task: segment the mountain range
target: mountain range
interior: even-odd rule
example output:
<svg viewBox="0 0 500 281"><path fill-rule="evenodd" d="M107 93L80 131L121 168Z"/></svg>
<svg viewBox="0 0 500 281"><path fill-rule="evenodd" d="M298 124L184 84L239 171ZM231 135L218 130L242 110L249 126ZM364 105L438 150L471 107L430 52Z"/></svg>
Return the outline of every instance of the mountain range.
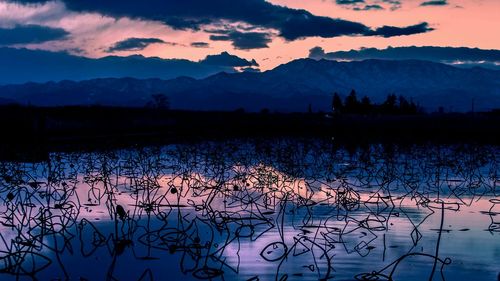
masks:
<svg viewBox="0 0 500 281"><path fill-rule="evenodd" d="M67 81L40 83L30 83L0 86L0 97L5 101L15 101L19 103L44 106L83 105L143 106L149 102L152 94L164 94L168 96L172 107L176 109L205 110L232 110L243 108L248 111L258 111L264 108L279 111L306 111L310 104L313 110L329 111L333 93L337 92L342 96L346 96L352 89L356 90L359 98L366 95L374 102L382 102L388 94L401 95L416 102L429 111L433 111L442 105L446 110L459 111L470 111L473 103L476 110L489 110L500 107L500 71L477 67L466 69L434 62L415 60L371 60L344 62L328 60L298 59L264 72L218 73L204 78L178 77L174 79L103 78L80 81Z"/></svg>
<svg viewBox="0 0 500 281"><path fill-rule="evenodd" d="M124 57L118 56L108 56L100 58L89 58L75 55L64 52L53 52L41 50L19 49L14 48L0 47L0 85L11 84L17 84L29 82L40 82L70 80L77 81L101 78L111 78L132 77L142 79L153 78L172 79L181 76L187 76L197 78L204 78L220 72L234 72L236 67L248 67L257 66L256 61L249 61L224 52L217 55L209 55L204 59L197 62L183 59L164 59L156 57L145 57L141 55L133 55Z"/></svg>

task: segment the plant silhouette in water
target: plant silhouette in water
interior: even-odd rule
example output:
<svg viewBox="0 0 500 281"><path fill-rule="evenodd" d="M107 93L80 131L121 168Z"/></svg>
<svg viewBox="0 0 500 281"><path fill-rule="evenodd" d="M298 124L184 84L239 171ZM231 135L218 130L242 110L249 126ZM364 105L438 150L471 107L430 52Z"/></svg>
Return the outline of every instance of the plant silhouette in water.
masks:
<svg viewBox="0 0 500 281"><path fill-rule="evenodd" d="M77 278L64 261L69 257L76 257L84 262L96 257L109 261L103 279L110 280L128 279L151 280L159 273L147 265L168 255L176 257L179 274L197 279L234 279L245 270L244 243L255 243L259 249L255 255L268 264L275 280L296 279L326 280L336 276L336 256L340 251L366 259L383 244L382 266L367 272L351 272L351 277L360 280L393 280L404 262L413 258L423 258L430 269L429 280L445 279L444 268L452 262L452 258L440 256L440 242L446 213L458 211L484 197L489 198L491 208L483 214L490 216L491 224L486 226L488 233L500 232L498 188L499 184L499 152L496 147L438 146L387 147L374 145L350 153L326 141L286 139L269 141L229 141L89 153L53 153L48 162L36 163L0 162L1 223L0 272L35 279L45 276L63 279ZM386 236L397 219L411 226L411 244L399 256L387 255ZM438 235L434 249L423 252L419 249L424 238L421 227L433 215L439 216ZM124 274L120 269L119 258L126 255L146 265L136 275ZM407 209L408 203L423 210L428 215L417 218ZM246 279L259 280L259 272L254 272Z"/></svg>

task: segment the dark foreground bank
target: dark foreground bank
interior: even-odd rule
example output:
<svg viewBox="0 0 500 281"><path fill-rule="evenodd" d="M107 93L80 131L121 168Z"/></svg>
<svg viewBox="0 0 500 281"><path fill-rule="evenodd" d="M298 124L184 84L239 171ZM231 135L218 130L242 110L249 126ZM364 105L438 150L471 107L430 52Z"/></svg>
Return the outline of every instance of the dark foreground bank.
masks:
<svg viewBox="0 0 500 281"><path fill-rule="evenodd" d="M204 112L165 110L142 108L92 107L58 107L50 108L9 106L0 108L0 123L1 129L0 152L3 156L28 151L43 151L122 147L122 146L205 140L206 139L276 137L321 137L334 138L338 143L353 144L362 144L378 142L399 143L437 142L450 143L476 143L499 144L500 116L497 112L466 114L425 114L404 116L386 115L334 115L322 113L246 113L242 111L224 112Z"/></svg>

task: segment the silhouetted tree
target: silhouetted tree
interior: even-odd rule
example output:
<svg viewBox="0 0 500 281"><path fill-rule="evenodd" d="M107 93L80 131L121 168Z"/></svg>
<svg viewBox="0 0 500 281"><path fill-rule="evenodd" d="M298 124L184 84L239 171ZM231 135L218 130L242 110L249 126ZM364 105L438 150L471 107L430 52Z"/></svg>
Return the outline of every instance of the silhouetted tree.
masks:
<svg viewBox="0 0 500 281"><path fill-rule="evenodd" d="M418 111L417 107L413 101L408 102L408 101L405 97L401 96L399 96L399 113L402 114L408 115L409 114L416 114Z"/></svg>
<svg viewBox="0 0 500 281"><path fill-rule="evenodd" d="M352 90L348 96L346 97L345 104L345 112L350 113L358 113L359 111L359 101L357 100L357 96L355 90Z"/></svg>
<svg viewBox="0 0 500 281"><path fill-rule="evenodd" d="M170 103L168 97L164 94L153 94L151 97L151 101L147 104L148 106L149 107L157 109L169 109L170 107Z"/></svg>
<svg viewBox="0 0 500 281"><path fill-rule="evenodd" d="M408 114L410 108L410 104L406 99L406 98L401 95L400 95L398 99L399 105L399 113L402 114Z"/></svg>
<svg viewBox="0 0 500 281"><path fill-rule="evenodd" d="M335 92L332 99L332 111L338 113L342 112L344 107L341 99L338 93L336 92Z"/></svg>
<svg viewBox="0 0 500 281"><path fill-rule="evenodd" d="M368 114L373 112L373 106L369 97L365 96L364 96L361 101L360 108L360 112L363 114Z"/></svg>
<svg viewBox="0 0 500 281"><path fill-rule="evenodd" d="M414 100L410 100L410 106L411 114L415 114L422 113L422 109L416 104L412 101Z"/></svg>
<svg viewBox="0 0 500 281"><path fill-rule="evenodd" d="M332 110L336 113L361 114L376 114L388 115L386 114L397 115L402 114L404 115L417 114L421 112L419 106L415 104L412 100L408 101L403 95L397 96L394 94L389 94L384 102L380 104L373 103L368 96L364 96L359 102L356 91L352 90L343 103L338 93L334 93L332 100Z"/></svg>
<svg viewBox="0 0 500 281"><path fill-rule="evenodd" d="M386 100L381 106L381 113L384 114L395 114L397 111L397 97L395 94L392 94L388 95Z"/></svg>

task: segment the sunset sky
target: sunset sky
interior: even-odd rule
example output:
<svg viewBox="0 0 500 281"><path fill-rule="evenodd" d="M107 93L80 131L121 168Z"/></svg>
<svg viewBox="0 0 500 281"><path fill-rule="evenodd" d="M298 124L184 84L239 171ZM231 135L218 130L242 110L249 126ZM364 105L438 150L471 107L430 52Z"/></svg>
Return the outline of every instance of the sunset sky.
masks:
<svg viewBox="0 0 500 281"><path fill-rule="evenodd" d="M125 56L135 54L165 58L181 58L197 61L207 56L225 51L249 60L255 59L263 71L294 59L308 57L310 49L319 46L327 52L355 49L366 47L385 48L389 46L434 46L469 47L485 49L500 49L500 1L496 0L272 0L225 0L143 1L121 0L99 1L75 0L60 1L27 0L23 1L0 1L0 46L58 51L66 51L72 54L94 58L112 55Z"/></svg>

